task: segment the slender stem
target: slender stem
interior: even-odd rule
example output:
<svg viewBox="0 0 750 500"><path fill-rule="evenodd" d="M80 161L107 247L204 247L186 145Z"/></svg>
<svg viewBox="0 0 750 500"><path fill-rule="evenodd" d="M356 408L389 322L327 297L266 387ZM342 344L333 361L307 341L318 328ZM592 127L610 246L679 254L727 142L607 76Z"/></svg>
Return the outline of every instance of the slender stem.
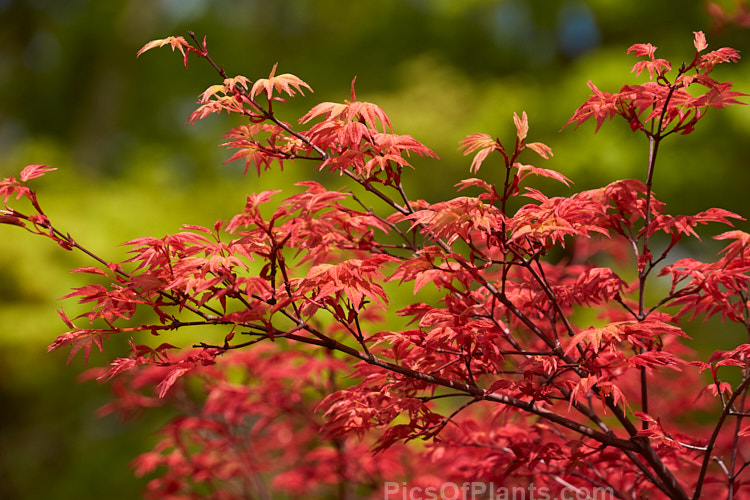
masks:
<svg viewBox="0 0 750 500"><path fill-rule="evenodd" d="M746 373L744 378L740 385L736 388L724 405L723 410L706 445L706 451L702 463L693 497L694 500L698 500L701 496L701 492L708 466L715 443L726 420L731 414L734 403L740 396L745 394L750 384L750 374Z"/></svg>
<svg viewBox="0 0 750 500"><path fill-rule="evenodd" d="M744 415L735 415L737 416L735 423L735 428L733 434L733 438L730 463L728 471L728 491L729 489L728 498L730 500L734 498L734 492L735 472L737 460L737 454L739 450L739 446L740 432ZM746 403L747 395L747 391L743 391L743 392L740 404L740 408L744 410Z"/></svg>

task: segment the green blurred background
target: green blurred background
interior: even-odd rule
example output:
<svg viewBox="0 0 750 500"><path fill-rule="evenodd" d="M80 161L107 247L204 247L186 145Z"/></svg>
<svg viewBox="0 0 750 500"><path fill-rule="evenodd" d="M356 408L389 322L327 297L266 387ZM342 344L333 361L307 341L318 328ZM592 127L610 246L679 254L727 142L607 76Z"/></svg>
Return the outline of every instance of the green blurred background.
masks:
<svg viewBox="0 0 750 500"><path fill-rule="evenodd" d="M645 140L617 120L594 135L592 125L559 130L587 95L589 78L603 90L616 91L622 84L639 81L628 72L635 59L624 53L632 43L650 42L659 47L658 55L678 63L693 58L692 31L705 30L711 49L729 45L749 54L750 30L736 26L716 26L702 1L584 0L372 0L368 1L298 0L0 0L0 175L16 174L28 163L45 163L60 169L35 183L48 215L77 240L110 261L125 257L120 243L136 237L174 232L184 223L207 225L241 211L246 192L287 186L310 176L339 188L342 179L309 172L310 165L291 165L282 173L242 177L242 164L221 165L230 153L218 147L223 133L237 121L217 115L193 126L184 124L199 93L219 80L209 67L194 58L188 71L169 49L154 50L136 60L135 53L148 40L193 32L207 36L211 55L230 72L254 79L266 76L274 63L307 81L316 92L278 108L281 118L291 122L319 101L348 99L351 79L357 75L357 97L380 104L391 117L396 132L411 134L437 152L443 161L417 160L404 181L410 196L434 201L453 194L455 182L468 175L469 162L456 151L458 141L469 133L484 132L512 141L512 112L528 112L531 138L551 145L556 157L536 165L560 170L582 190L627 177L645 178ZM154 433L169 415L158 411L134 423L95 416L96 409L108 401L108 387L76 381L84 366L79 358L66 367L67 352L46 354L46 346L65 328L54 311L64 305L57 299L83 282L67 270L89 264L82 254L71 253L14 228L0 228L0 499L138 499L145 480L134 478L128 462L154 444ZM654 189L673 213L691 213L714 206L750 214L750 109L739 107L710 112L692 136L669 138L660 153ZM750 61L716 69L717 78L736 81L738 90L750 93ZM118 353L114 343L105 356L93 354L90 364L100 364ZM493 180L492 163L487 163L479 175ZM73 303L64 304L70 316L81 310ZM704 234L716 234L725 228L710 226ZM735 1L718 2L731 11Z"/></svg>

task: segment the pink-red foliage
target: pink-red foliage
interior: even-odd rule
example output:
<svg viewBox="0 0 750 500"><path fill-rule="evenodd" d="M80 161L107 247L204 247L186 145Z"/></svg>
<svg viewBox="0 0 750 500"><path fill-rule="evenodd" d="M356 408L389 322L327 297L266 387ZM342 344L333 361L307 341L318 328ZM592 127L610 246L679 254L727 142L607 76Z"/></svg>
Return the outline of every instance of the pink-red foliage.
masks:
<svg viewBox="0 0 750 500"><path fill-rule="evenodd" d="M527 185L532 174L571 184L562 173L520 162L530 151L545 160L553 155L548 145L527 141L529 122L526 112L512 115L517 134L511 148L486 133L472 134L459 143L474 174L487 174L456 185L470 194L434 203L409 199L400 180L413 156L437 157L412 136L397 134L383 108L357 99L352 86L351 101L318 103L294 125L279 120L272 106L311 88L297 76L272 72L266 80L227 76L210 57L206 43L175 36L147 43L137 54L165 45L209 61L223 81L201 93L190 122L224 111L246 117L248 122L229 131L225 145L257 172L292 161L331 171L364 188L369 200L310 181L276 202L281 191L251 193L239 214L210 228L186 224L178 234L129 240L130 259L112 264L91 253L48 220L27 182L54 169L32 164L0 184L5 204L0 223L19 226L89 255L95 264L74 271L107 278L69 293L89 310L74 319L59 311L68 329L49 346L87 354L113 336L130 336L130 352L88 375L112 383L116 398L101 411L130 414L158 405L173 405L181 413L164 428L160 444L134 461L137 475L153 474L145 495L150 498L268 498L280 494L307 498L406 497L407 491L438 489L449 482L543 489L548 493L606 491L613 499L750 495L746 391L750 383L750 343L705 357L691 347L690 320L717 315L750 331L750 235L733 229L716 237L729 242L715 263L686 258L662 265L682 238L698 238L696 227L709 223L730 224L740 216L714 207L695 215L670 215L651 190L659 142L673 133L689 134L709 109L736 105L742 94L709 76L716 64L738 61L739 53L727 47L710 52L704 34L694 33L695 57L676 71L647 44L634 44L628 51L640 59L632 69L650 80L609 94L588 83L593 93L565 125L595 120L597 131L606 120L620 115L649 141L646 181L620 180L598 189L553 198ZM216 332L189 348L174 331L209 326ZM388 294L398 286L414 288L414 302L395 307ZM6 205L12 200L28 199L33 209L29 216ZM672 279L667 290L649 280L653 270ZM609 256L614 267L604 267L594 254ZM508 209L510 199L524 200L516 211Z"/></svg>

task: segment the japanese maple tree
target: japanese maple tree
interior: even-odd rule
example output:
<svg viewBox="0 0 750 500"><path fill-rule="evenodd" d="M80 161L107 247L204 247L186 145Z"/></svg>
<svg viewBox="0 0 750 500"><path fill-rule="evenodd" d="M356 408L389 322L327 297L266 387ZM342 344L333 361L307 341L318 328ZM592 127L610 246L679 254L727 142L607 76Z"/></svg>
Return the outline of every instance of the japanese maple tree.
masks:
<svg viewBox="0 0 750 500"><path fill-rule="evenodd" d="M383 108L356 98L353 81L348 101L319 103L293 124L281 120L275 111L289 98L312 91L307 82L273 68L267 79L229 76L194 35L150 41L138 53L166 45L181 53L186 68L191 54L213 66L221 80L201 93L191 122L222 112L243 116L246 122L226 133L224 146L258 174L287 165L329 171L348 183L338 191L309 180L289 190L249 193L240 213L209 228L186 224L179 233L129 240L130 259L113 263L89 250L47 218L29 181L55 169L32 164L0 184L5 204L0 221L49 238L67 250L85 252L92 264L73 271L92 275L91 283L65 296L87 305L87 312L73 319L59 312L68 329L48 347L86 356L113 336L129 338L130 350L87 375L111 383L116 397L101 411L128 414L159 405L171 405L181 413L164 428L162 442L133 462L137 474L154 474L146 493L149 498L270 498L279 494L348 498L363 496L403 498L408 487L433 492L448 482L545 489L547 495L592 493L596 487L617 498L698 498L707 494L736 498L750 493L750 431L744 420L749 414L750 342L707 355L692 348L692 321L717 315L750 331L750 234L733 229L716 236L727 244L715 262L669 256L683 238L699 239L697 227L709 223L729 225L741 216L716 207L694 215L670 215L652 192L659 148L665 137L690 134L709 110L739 104L743 95L711 75L716 64L740 60L731 47L710 51L703 32L695 32L693 59L675 68L649 44L635 44L627 50L639 59L632 71L649 80L609 94L589 82L592 93L565 126L621 117L647 140L643 180L620 180L598 189L551 198L531 185L535 175L571 184L562 173L525 163L552 157L551 147L530 140L527 113L513 114L516 136L512 145L480 132L459 142L473 176L456 184L461 196L435 203L410 198L402 183L414 156L438 157L412 136L397 134ZM387 292L397 286L413 287L414 301L395 311ZM210 326L213 332L193 345L182 345L180 331ZM652 283L656 273L672 280L669 288ZM23 198L31 204L26 211L14 207Z"/></svg>

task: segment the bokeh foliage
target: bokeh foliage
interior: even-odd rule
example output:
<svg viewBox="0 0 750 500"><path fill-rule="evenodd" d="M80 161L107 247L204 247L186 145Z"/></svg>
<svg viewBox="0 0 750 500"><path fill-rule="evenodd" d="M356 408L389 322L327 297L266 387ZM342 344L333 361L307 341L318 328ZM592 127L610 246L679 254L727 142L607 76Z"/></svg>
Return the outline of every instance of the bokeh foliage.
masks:
<svg viewBox="0 0 750 500"><path fill-rule="evenodd" d="M290 121L320 101L346 99L355 74L358 98L380 104L389 113L396 132L410 134L436 151L443 161L418 159L404 180L410 195L435 201L453 194L453 184L468 174L468 163L455 148L468 133L485 132L511 141L513 112L528 112L532 139L550 144L556 156L543 167L557 169L575 181L577 189L596 187L622 177L645 177L646 149L642 137L631 133L626 123L613 123L594 135L592 126L559 130L588 94L587 79L612 92L636 78L628 73L634 59L624 51L632 43L651 42L670 60L692 57L692 31L705 30L711 48L730 46L750 54L750 30L735 26L715 27L702 2L627 0L555 0L535 3L518 0L380 0L367 2L284 0L110 0L0 0L0 175L16 174L26 163L46 163L61 169L38 182L43 206L59 225L110 261L122 258L125 250L114 245L135 237L176 231L182 223L210 225L241 210L245 192L288 186L309 176L338 188L342 179L308 171L310 164L289 165L286 171L241 177L242 164L221 165L230 153L215 147L231 124L225 115L190 126L184 123L199 93L217 80L211 68L195 59L188 73L166 49L135 59L135 53L146 41L192 30L207 37L211 53L231 74L265 77L274 64L305 79L317 92L278 108L281 118ZM67 270L88 264L82 255L71 254L9 228L0 228L0 397L4 402L0 420L0 498L136 498L144 482L133 478L126 464L153 442L153 432L168 415L158 413L136 424L95 416L95 409L107 401L107 387L75 381L82 366L64 367L65 355L46 355L45 347L64 327L53 310L62 306L56 299L81 282ZM676 213L692 213L715 205L748 215L747 187L750 183L750 114L745 107L711 113L691 137L668 139L660 153L654 191ZM750 61L716 69L750 94ZM486 163L480 175L492 179L492 162ZM731 11L735 2L720 2ZM76 306L64 304L70 315Z"/></svg>

